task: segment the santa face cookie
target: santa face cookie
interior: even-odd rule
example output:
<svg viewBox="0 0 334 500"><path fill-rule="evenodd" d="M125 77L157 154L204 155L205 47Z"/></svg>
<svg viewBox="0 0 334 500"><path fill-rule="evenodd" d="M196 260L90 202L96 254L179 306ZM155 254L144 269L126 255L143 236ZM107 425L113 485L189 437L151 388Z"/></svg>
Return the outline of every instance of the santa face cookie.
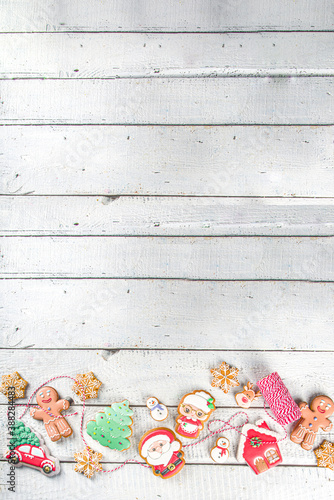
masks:
<svg viewBox="0 0 334 500"><path fill-rule="evenodd" d="M160 403L158 399L154 397L152 397L147 400L146 405L150 410L151 417L155 420L157 421L161 421L165 420L168 416L168 410L166 406L161 403Z"/></svg>
<svg viewBox="0 0 334 500"><path fill-rule="evenodd" d="M229 440L223 437L219 437L216 442L216 446L212 449L210 454L213 461L217 463L225 463L227 460L229 456Z"/></svg>
<svg viewBox="0 0 334 500"><path fill-rule="evenodd" d="M139 443L139 455L151 466L153 474L162 478L165 479L169 478L180 472L185 463L183 456L182 444L171 430L166 428L157 428L149 431L144 434Z"/></svg>
<svg viewBox="0 0 334 500"><path fill-rule="evenodd" d="M182 398L178 408L178 416L175 429L178 434L184 437L192 439L197 438L204 426L204 422L208 420L211 414L215 409L215 399L208 393L204 391L194 391L194 392L187 394Z"/></svg>

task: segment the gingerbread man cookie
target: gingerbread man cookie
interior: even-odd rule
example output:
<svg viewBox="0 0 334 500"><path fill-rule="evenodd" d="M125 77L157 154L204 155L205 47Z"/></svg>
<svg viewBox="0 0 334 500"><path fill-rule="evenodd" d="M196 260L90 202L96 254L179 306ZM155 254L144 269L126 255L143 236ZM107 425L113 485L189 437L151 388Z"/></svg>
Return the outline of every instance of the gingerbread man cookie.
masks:
<svg viewBox="0 0 334 500"><path fill-rule="evenodd" d="M69 408L70 402L66 399L60 399L56 390L51 387L45 386L38 390L36 397L37 404L41 408L32 408L30 411L30 415L37 420L43 420L45 425L46 430L52 442L53 441L58 441L62 436L67 437L71 435L73 431L64 417L61 416L61 412Z"/></svg>
<svg viewBox="0 0 334 500"><path fill-rule="evenodd" d="M329 432L332 428L333 425L327 417L331 416L334 411L334 403L329 397L321 395L313 399L309 407L307 403L303 402L299 404L302 416L295 427L290 436L291 441L295 443L300 444L303 449L307 450L311 450L315 440L317 432L321 429L325 432Z"/></svg>

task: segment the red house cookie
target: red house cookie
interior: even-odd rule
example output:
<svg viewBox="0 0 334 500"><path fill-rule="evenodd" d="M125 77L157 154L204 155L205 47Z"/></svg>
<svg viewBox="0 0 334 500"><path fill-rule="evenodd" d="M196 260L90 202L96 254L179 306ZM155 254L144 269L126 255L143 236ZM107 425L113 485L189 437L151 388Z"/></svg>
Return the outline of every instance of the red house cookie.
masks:
<svg viewBox="0 0 334 500"><path fill-rule="evenodd" d="M237 459L239 462L246 461L247 463L257 475L264 472L281 463L282 463L282 456L277 442L280 436L276 433L270 430L266 422L264 421L260 421L255 425L247 424L243 426L238 448L237 453Z"/></svg>
<svg viewBox="0 0 334 500"><path fill-rule="evenodd" d="M321 395L313 399L309 407L307 403L303 402L298 405L301 411L302 417L298 422L291 434L290 438L294 443L301 444L301 447L306 450L311 450L315 440L317 432L321 429L325 432L328 432L332 429L333 425L327 417L331 416L334 411L334 403L329 397Z"/></svg>

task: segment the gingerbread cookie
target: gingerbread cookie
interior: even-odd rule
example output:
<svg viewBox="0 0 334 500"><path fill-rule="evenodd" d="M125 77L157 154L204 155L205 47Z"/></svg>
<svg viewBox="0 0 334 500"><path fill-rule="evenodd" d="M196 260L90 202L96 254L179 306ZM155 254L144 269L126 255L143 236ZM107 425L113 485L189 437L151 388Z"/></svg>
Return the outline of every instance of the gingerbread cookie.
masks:
<svg viewBox="0 0 334 500"><path fill-rule="evenodd" d="M217 439L215 447L211 449L210 455L213 461L217 463L225 463L227 460L229 456L229 446L230 444L228 439L224 437L221 437Z"/></svg>
<svg viewBox="0 0 334 500"><path fill-rule="evenodd" d="M96 420L92 420L87 423L87 432L93 439L98 441L102 445L118 451L123 451L130 448L131 444L128 438L132 435L132 429L133 419L132 421L133 410L129 408L129 401L125 400L118 403L114 403L109 407L104 408L104 411L96 414Z"/></svg>
<svg viewBox="0 0 334 500"><path fill-rule="evenodd" d="M103 457L101 453L93 451L90 447L86 447L82 452L78 452L74 454L74 459L77 463L74 469L77 472L84 474L87 478L91 478L96 472L100 472L103 470L101 464L99 463Z"/></svg>
<svg viewBox="0 0 334 500"><path fill-rule="evenodd" d="M0 386L0 392L4 394L9 400L19 399L25 397L25 390L28 383L20 376L18 372L14 372L11 374L2 376L2 382Z"/></svg>
<svg viewBox="0 0 334 500"><path fill-rule="evenodd" d="M213 377L211 385L213 387L218 387L226 394L234 387L240 386L237 376L239 371L237 368L229 366L226 362L222 362L219 368L210 369Z"/></svg>
<svg viewBox="0 0 334 500"><path fill-rule="evenodd" d="M259 391L255 392L252 388L253 388L253 384L249 382L248 382L243 391L236 394L235 397L237 404L241 407L245 409L249 408L253 401L261 396L261 392Z"/></svg>
<svg viewBox="0 0 334 500"><path fill-rule="evenodd" d="M152 397L147 400L146 405L150 410L150 414L153 419L157 421L161 421L165 420L168 416L168 409L164 404L160 403L158 399L154 397Z"/></svg>
<svg viewBox="0 0 334 500"><path fill-rule="evenodd" d="M169 478L180 472L185 463L182 448L182 444L171 430L166 428L156 428L145 433L142 437L139 443L139 455L151 466L153 474L162 478L165 479Z"/></svg>
<svg viewBox="0 0 334 500"><path fill-rule="evenodd" d="M334 443L328 442L330 441L324 440L320 447L314 450L317 460L317 466L331 469L334 473Z"/></svg>
<svg viewBox="0 0 334 500"><path fill-rule="evenodd" d="M305 402L300 403L299 406L302 416L293 430L290 436L291 441L295 443L300 444L303 449L307 450L311 450L315 440L317 432L321 429L325 432L328 432L332 429L333 425L327 417L331 416L334 411L334 402L327 396L320 395L313 399L309 407L307 403Z"/></svg>
<svg viewBox="0 0 334 500"><path fill-rule="evenodd" d="M85 400L89 399L98 398L98 391L102 383L95 377L93 372L89 372L85 374L80 374L76 375L76 381L73 386L72 389L79 397L82 401L85 395Z"/></svg>
<svg viewBox="0 0 334 500"><path fill-rule="evenodd" d="M192 439L197 438L204 426L204 422L208 420L211 414L215 409L215 399L208 393L204 391L194 391L194 392L187 394L182 398L178 407L178 417L177 417L175 430L180 435Z"/></svg>
<svg viewBox="0 0 334 500"><path fill-rule="evenodd" d="M64 417L62 417L61 413L69 408L70 402L66 399L60 399L56 390L51 387L45 386L37 391L36 400L39 408L33 408L30 410L30 414L34 419L43 421L48 435L52 441L57 441L63 437L68 437L73 433L72 429Z"/></svg>

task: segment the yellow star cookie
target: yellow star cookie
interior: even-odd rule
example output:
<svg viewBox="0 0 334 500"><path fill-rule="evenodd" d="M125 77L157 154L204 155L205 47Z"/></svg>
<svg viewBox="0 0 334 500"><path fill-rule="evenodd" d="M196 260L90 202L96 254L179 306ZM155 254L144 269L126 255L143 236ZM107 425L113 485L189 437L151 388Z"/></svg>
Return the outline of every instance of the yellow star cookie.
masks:
<svg viewBox="0 0 334 500"><path fill-rule="evenodd" d="M323 467L328 468L334 471L334 443L328 442L330 441L324 440L320 447L314 450L317 460L317 466L319 467Z"/></svg>
<svg viewBox="0 0 334 500"><path fill-rule="evenodd" d="M19 399L25 397L25 390L28 383L20 376L18 372L14 372L11 374L2 376L2 382L0 386L0 392L4 394L8 399ZM13 386L14 390L10 390L8 393L9 388L12 388Z"/></svg>
<svg viewBox="0 0 334 500"><path fill-rule="evenodd" d="M76 377L76 381L73 386L72 389L79 397L82 401L85 393L85 399L92 399L98 397L98 391L102 383L94 376L93 372L89 372L85 374L78 374ZM77 384L78 381L81 385Z"/></svg>
<svg viewBox="0 0 334 500"><path fill-rule="evenodd" d="M240 385L237 377L239 370L236 368L229 366L226 362L222 362L219 368L211 369L211 371L213 378L211 385L213 387L219 387L223 392L227 394L232 388Z"/></svg>
<svg viewBox="0 0 334 500"><path fill-rule="evenodd" d="M101 453L95 452L90 448L88 447L81 452L74 453L74 458L77 463L75 466L75 471L78 472L83 473L87 478L91 478L95 473L103 470L101 465L99 463L103 456Z"/></svg>

